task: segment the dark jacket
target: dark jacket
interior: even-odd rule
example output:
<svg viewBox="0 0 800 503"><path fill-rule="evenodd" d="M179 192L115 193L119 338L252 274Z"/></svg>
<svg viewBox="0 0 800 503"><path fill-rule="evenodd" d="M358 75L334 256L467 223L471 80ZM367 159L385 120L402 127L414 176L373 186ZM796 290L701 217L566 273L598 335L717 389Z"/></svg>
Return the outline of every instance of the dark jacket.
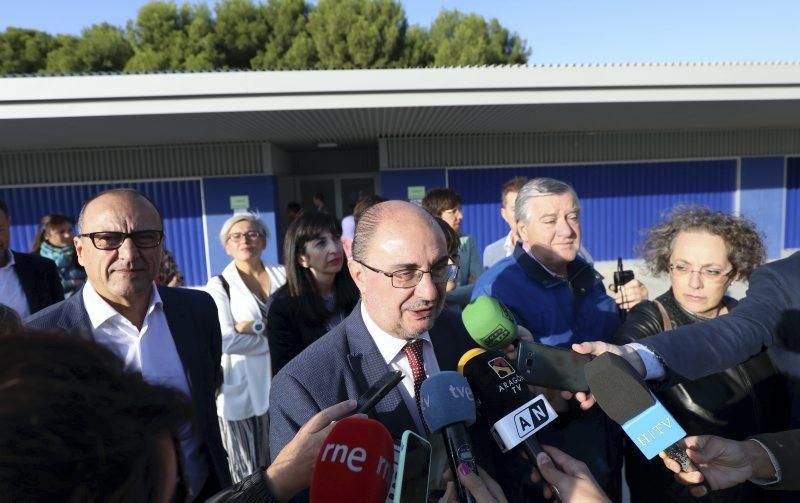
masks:
<svg viewBox="0 0 800 503"><path fill-rule="evenodd" d="M226 452L223 447L217 417L215 399L217 383L221 381L221 337L216 306L208 293L195 290L163 287L158 287L168 325L191 389L191 398L195 409L197 424L202 434L208 458L210 473L216 477L216 485L211 479L205 490L217 491L231 484ZM91 323L83 301L82 290L68 299L27 318L25 322L29 327L39 329L62 330L73 335L94 341Z"/></svg>
<svg viewBox="0 0 800 503"><path fill-rule="evenodd" d="M64 292L56 266L52 260L32 254L12 252L14 256L14 269L27 299L30 313L33 314L46 307L64 300Z"/></svg>
<svg viewBox="0 0 800 503"><path fill-rule="evenodd" d="M309 316L303 306L312 301L304 295L293 297L288 295L288 287L283 286L275 294L274 300L270 306L267 318L267 331L269 343L272 371L274 376L290 361L298 355L306 348L324 335L328 330L328 320L315 319ZM350 314L353 305L348 312L333 314L343 318Z"/></svg>
<svg viewBox="0 0 800 503"><path fill-rule="evenodd" d="M742 363L716 374L656 391L657 397L689 435L709 434L737 440L741 440L758 433L782 430L788 426L789 398L786 383L773 364L767 352L763 352ZM672 485L672 474L662 468L660 460L647 461L635 447L626 442L626 476L631 492L632 501L698 501L687 494L675 495L669 489ZM631 310L624 325L615 333L615 343L626 344L664 331L663 316L654 301L644 301ZM724 491L714 493L704 501L769 501L768 496L753 485L746 484ZM703 321L682 308L670 290L657 299L665 309L674 328ZM729 309L735 308L737 301L726 297L723 301Z"/></svg>

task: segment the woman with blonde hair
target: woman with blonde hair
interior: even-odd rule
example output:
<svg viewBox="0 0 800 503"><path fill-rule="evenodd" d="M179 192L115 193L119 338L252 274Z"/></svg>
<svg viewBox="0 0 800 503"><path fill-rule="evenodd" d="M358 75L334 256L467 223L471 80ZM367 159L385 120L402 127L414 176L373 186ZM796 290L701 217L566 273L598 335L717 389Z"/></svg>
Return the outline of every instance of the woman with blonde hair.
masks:
<svg viewBox="0 0 800 503"><path fill-rule="evenodd" d="M285 283L286 277L283 266L263 263L261 257L270 236L268 227L256 215L245 213L232 216L222 226L219 237L226 253L233 258L220 275L212 277L206 288L217 304L222 336L222 361L224 381L217 402L218 416L224 444L227 451L233 480L238 482L267 463L268 457L268 398L272 373L266 319L275 291Z"/></svg>

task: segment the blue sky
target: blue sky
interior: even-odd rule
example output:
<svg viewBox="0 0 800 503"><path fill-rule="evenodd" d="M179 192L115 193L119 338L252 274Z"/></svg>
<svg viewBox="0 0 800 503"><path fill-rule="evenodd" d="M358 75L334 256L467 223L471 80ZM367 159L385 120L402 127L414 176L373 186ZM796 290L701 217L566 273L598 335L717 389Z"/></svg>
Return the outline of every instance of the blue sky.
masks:
<svg viewBox="0 0 800 503"><path fill-rule="evenodd" d="M729 62L758 61L800 61L800 38L796 34L800 11L800 1L794 0L449 0L407 0L403 2L410 23L428 25L442 8L457 9L499 19L501 23L522 36L533 51L528 64L634 63ZM105 21L121 26L134 17L143 0L0 0L0 31L9 26L34 28L53 33L79 33L82 27Z"/></svg>

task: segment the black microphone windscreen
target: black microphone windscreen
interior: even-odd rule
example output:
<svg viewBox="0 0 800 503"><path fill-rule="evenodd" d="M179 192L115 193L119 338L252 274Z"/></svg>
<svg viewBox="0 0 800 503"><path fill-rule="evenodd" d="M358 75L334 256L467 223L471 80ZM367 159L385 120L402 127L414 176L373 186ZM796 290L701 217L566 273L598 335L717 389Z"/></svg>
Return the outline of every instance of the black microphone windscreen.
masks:
<svg viewBox="0 0 800 503"><path fill-rule="evenodd" d="M621 425L651 407L655 402L646 383L635 369L621 356L606 352L585 365L584 372L591 392L595 397L602 410L613 420Z"/></svg>
<svg viewBox="0 0 800 503"><path fill-rule="evenodd" d="M461 372L466 377L472 388L476 398L480 403L480 413L492 424L503 417L509 412L528 402L532 396L523 378L506 358L502 352L488 350L480 353L476 352L467 360L462 361Z"/></svg>

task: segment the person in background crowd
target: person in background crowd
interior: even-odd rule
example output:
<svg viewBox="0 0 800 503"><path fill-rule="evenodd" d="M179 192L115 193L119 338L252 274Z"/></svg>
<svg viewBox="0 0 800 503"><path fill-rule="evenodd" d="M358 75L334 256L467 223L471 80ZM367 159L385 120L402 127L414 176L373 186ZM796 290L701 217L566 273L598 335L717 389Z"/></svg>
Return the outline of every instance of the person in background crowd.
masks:
<svg viewBox="0 0 800 503"><path fill-rule="evenodd" d="M500 213L501 217L509 227L509 231L507 235L492 243L486 246L483 253L483 265L486 270L504 258L510 256L513 252L519 237L516 228L516 222L514 214L515 201L520 190L529 180L525 177L515 177L504 184L501 190L501 208Z"/></svg>
<svg viewBox="0 0 800 503"><path fill-rule="evenodd" d="M350 213L342 219L341 225L342 227L342 234L341 239L345 255L348 261L351 259L352 242L355 230L355 220L353 213L356 203L351 203L349 209Z"/></svg>
<svg viewBox="0 0 800 503"><path fill-rule="evenodd" d="M73 241L73 221L70 217L60 214L50 214L43 217L32 242L31 253L53 260L56 265L64 292L65 299L69 297L80 289L86 281L86 273L78 262Z"/></svg>
<svg viewBox="0 0 800 503"><path fill-rule="evenodd" d="M216 388L221 382L221 335L214 302L208 294L198 290L158 287L154 283L160 265L164 238L162 217L153 203L136 190L125 188L104 191L90 199L83 206L78 221L79 233L75 240L77 255L89 278L79 294L28 317L25 321L30 328L61 331L96 342L108 348L124 361L126 367L143 375L146 380L169 386L192 398L197 424L185 424L179 429L181 448L188 484L194 498L204 498L231 484L230 476L218 424L215 403Z"/></svg>
<svg viewBox="0 0 800 503"><path fill-rule="evenodd" d="M4 304L0 303L0 337L3 337L17 333L23 326L22 320L19 316L16 311Z"/></svg>
<svg viewBox="0 0 800 503"><path fill-rule="evenodd" d="M699 207L676 208L663 222L651 228L642 247L647 266L654 275L669 274L671 288L656 299L639 303L629 313L625 322L614 336L614 343L623 344L682 326L706 321L727 314L738 302L724 293L735 280L746 281L755 268L764 261L765 247L753 223L745 219ZM655 394L686 431L692 434L710 434L740 440L757 433L782 430L788 427L789 397L786 385L765 351L749 360L726 371L659 391ZM670 494L672 475L656 463L647 461L635 446L625 441L626 476L633 502L692 501L692 496ZM711 496L709 501L765 501L767 496L754 485L741 485Z"/></svg>
<svg viewBox="0 0 800 503"><path fill-rule="evenodd" d="M460 262L456 288L447 293L447 304L461 309L469 302L473 289L474 284L483 271L474 238L468 235L460 234L463 217L460 196L451 189L431 189L422 200L422 207L428 211L435 217L440 218L449 224L460 236L460 248L459 252Z"/></svg>
<svg viewBox="0 0 800 503"><path fill-rule="evenodd" d="M316 193L312 198L312 202L315 209L313 210L317 213L329 213L325 205L325 199L323 193Z"/></svg>
<svg viewBox="0 0 800 503"><path fill-rule="evenodd" d="M548 178L536 178L524 184L515 201L515 217L520 238L512 256L502 259L479 278L472 293L474 298L484 294L498 299L515 315L517 323L530 331L537 342L563 347L575 342L597 339L609 340L620 324L615 300L608 296L599 274L578 255L581 243L580 202L573 188L565 182ZM615 500L621 489L621 430L598 409L586 411L569 410L570 404L557 399L553 399L554 408L563 416L558 424L550 426L541 433L540 442L553 444L586 463L598 481Z"/></svg>
<svg viewBox="0 0 800 503"><path fill-rule="evenodd" d="M368 195L370 196L365 196L359 199L354 207L353 212L354 222L356 226L360 218L366 210L375 205L388 200L388 199L382 196L378 195Z"/></svg>
<svg viewBox="0 0 800 503"><path fill-rule="evenodd" d="M326 213L303 212L288 229L284 242L284 252L287 282L277 293L268 313L269 341L273 375L277 374L287 363L301 353L304 349L342 321L358 302L358 292L346 267L340 238L341 228L336 218Z"/></svg>
<svg viewBox="0 0 800 503"><path fill-rule="evenodd" d="M184 278L179 269L177 262L172 254L165 248L162 258L158 276L156 279L156 284L171 287L179 287L184 285Z"/></svg>
<svg viewBox="0 0 800 503"><path fill-rule="evenodd" d="M269 332L265 322L274 293L287 281L283 266L263 263L261 257L270 237L269 230L262 220L249 212L228 217L220 230L219 239L226 252L232 259L220 275L211 278L206 289L214 299L217 306L222 337L222 351L223 385L217 399L217 410L224 445L228 454L228 461L234 482L239 482L265 464L269 458L268 439L268 400L271 377L270 347L267 336Z"/></svg>
<svg viewBox="0 0 800 503"><path fill-rule="evenodd" d="M287 224L291 224L295 220L302 209L300 204L296 202L292 201L287 204L286 211L286 218Z"/></svg>
<svg viewBox="0 0 800 503"><path fill-rule="evenodd" d="M64 292L56 265L52 260L41 257L35 254L28 254L10 251L10 230L11 220L7 206L4 201L0 200L0 291L2 295L0 299L6 305L17 312L20 317L24 318L64 299Z"/></svg>
<svg viewBox="0 0 800 503"><path fill-rule="evenodd" d="M460 258L459 254L460 246L460 238L456 231L446 222L442 218L434 218L441 228L445 236L447 251L449 259L448 263L460 266ZM455 289L457 285L456 278L446 283L446 292L449 292Z"/></svg>

